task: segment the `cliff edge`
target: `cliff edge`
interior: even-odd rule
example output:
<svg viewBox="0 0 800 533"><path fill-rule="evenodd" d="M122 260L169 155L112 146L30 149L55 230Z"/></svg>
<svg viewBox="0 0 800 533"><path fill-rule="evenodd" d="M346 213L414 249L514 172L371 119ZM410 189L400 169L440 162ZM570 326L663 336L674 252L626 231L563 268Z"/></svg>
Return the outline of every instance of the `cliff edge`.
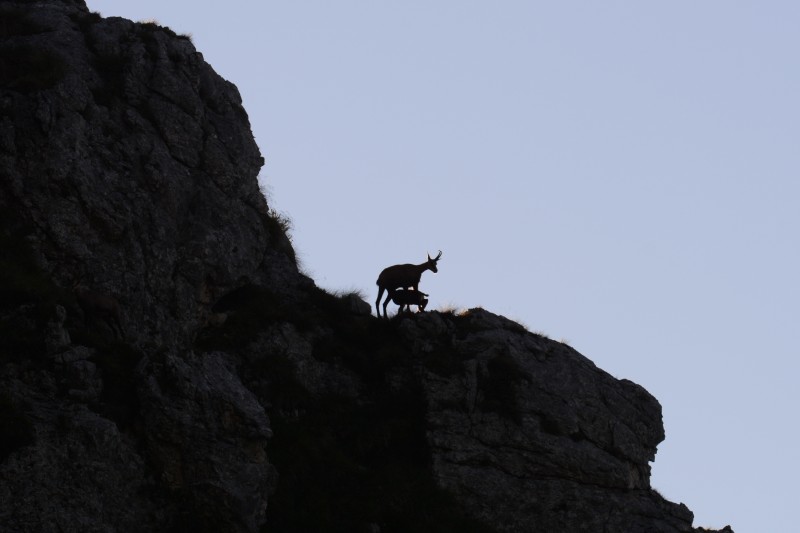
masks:
<svg viewBox="0 0 800 533"><path fill-rule="evenodd" d="M331 295L298 271L290 241L259 190L256 176L263 163L237 89L214 72L188 38L159 25L91 14L81 0L0 3L0 358L0 531L274 531L697 532L688 507L667 501L650 487L650 465L664 436L660 405L642 386L610 376L574 350L481 308L462 313L428 312L379 321L357 294Z"/></svg>

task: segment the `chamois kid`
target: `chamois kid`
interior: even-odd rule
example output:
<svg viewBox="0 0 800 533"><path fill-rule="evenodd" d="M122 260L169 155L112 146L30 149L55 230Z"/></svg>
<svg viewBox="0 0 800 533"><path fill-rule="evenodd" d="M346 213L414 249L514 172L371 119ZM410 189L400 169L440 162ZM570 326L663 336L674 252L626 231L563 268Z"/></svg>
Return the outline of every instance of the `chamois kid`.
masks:
<svg viewBox="0 0 800 533"><path fill-rule="evenodd" d="M392 301L400 306L398 312L398 313L403 312L404 307L406 311L411 312L410 305L417 305L419 313L420 312L424 311L428 303L427 294L411 289L397 289L393 291L389 291L389 296Z"/></svg>

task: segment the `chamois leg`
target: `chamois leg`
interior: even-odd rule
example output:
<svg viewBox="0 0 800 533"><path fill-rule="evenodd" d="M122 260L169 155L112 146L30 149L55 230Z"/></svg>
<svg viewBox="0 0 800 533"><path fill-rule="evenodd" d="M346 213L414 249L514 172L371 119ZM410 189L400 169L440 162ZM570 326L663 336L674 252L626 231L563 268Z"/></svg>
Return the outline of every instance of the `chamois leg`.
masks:
<svg viewBox="0 0 800 533"><path fill-rule="evenodd" d="M380 308L381 299L384 292L384 287L379 286L379 291L378 296L376 302L376 309L377 315L379 318L381 317Z"/></svg>

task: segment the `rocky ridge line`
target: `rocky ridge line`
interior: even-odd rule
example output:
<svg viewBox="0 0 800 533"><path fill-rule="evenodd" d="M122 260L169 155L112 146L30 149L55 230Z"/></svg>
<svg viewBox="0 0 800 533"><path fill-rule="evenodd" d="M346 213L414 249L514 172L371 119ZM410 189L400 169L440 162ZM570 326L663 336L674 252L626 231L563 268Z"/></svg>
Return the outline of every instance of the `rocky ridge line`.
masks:
<svg viewBox="0 0 800 533"><path fill-rule="evenodd" d="M567 346L526 331L517 324L479 308L462 314L433 312L381 321L357 295L328 295L298 271L291 245L259 190L256 176L263 163L237 89L215 73L188 39L160 26L91 14L81 0L1 3L0 8L0 275L0 499L0 525L10 531L430 531L652 531L668 533L695 531L687 506L666 501L649 486L650 465L664 436L660 404L639 385L612 377ZM116 331L103 308L78 296L77 283L118 303L122 332Z"/></svg>

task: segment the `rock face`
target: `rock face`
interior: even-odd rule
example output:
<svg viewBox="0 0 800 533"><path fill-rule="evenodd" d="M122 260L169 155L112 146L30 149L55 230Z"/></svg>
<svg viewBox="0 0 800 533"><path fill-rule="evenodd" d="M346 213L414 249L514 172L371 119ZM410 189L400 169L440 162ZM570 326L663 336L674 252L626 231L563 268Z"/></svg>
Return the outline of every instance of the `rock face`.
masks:
<svg viewBox="0 0 800 533"><path fill-rule="evenodd" d="M162 27L90 14L81 0L0 3L0 359L0 528L4 531L280 531L693 532L692 514L684 505L668 502L649 487L650 464L664 436L659 403L637 384L613 378L567 346L528 332L517 324L479 308L462 314L430 312L379 321L358 295L330 296L299 272L280 220L272 215L255 179L263 162L235 87L215 74L189 40Z"/></svg>
<svg viewBox="0 0 800 533"><path fill-rule="evenodd" d="M0 104L0 154L3 173L3 210L21 210L24 224L38 228L32 235L45 269L59 285L69 287L77 281L118 297L131 330L159 344L183 344L204 319L204 310L223 291L244 277L264 276L279 259L265 257L281 247L269 239L284 238L270 231L266 204L254 178L264 162L251 134L237 88L216 75L189 41L153 24L137 24L121 18L103 19L74 2L2 2L5 36L0 54L3 94Z"/></svg>
<svg viewBox="0 0 800 533"><path fill-rule="evenodd" d="M539 531L567 531L579 528L588 531L679 531L688 529L693 516L685 506L668 503L650 490L648 461L655 460L656 446L664 437L659 403L642 388L629 381L615 379L567 346L521 331L518 325L482 310L473 310L451 322L432 314L417 321L426 330L439 331L438 339L464 360L463 367L445 379L438 373L427 374L429 436L438 482L470 507L474 515L504 531L530 531L533 524Z"/></svg>

